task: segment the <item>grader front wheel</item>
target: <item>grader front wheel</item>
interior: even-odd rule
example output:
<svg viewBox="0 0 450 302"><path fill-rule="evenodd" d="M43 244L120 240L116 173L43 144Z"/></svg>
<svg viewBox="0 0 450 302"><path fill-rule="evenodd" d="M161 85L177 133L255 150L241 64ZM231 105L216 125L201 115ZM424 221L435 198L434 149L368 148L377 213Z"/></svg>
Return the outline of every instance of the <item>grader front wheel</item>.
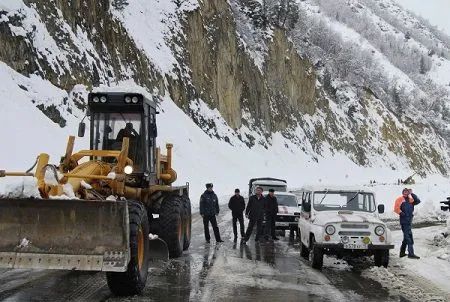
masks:
<svg viewBox="0 0 450 302"><path fill-rule="evenodd" d="M106 275L109 288L115 295L124 296L140 294L145 286L148 274L149 258L149 223L146 210L144 206L141 203L133 201L128 201L129 220L130 232L130 252L131 258L126 272L121 273L115 272L107 272Z"/></svg>

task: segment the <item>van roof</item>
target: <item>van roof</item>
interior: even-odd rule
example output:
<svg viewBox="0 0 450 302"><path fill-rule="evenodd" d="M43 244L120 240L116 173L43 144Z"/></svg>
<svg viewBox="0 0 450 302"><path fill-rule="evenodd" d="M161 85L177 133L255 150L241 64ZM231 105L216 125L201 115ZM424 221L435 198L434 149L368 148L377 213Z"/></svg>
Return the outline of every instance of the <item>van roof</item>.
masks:
<svg viewBox="0 0 450 302"><path fill-rule="evenodd" d="M261 179L257 179L259 180L254 180L252 183L252 185L259 185L263 184L270 185L283 186L287 186L286 182L285 181L275 180Z"/></svg>

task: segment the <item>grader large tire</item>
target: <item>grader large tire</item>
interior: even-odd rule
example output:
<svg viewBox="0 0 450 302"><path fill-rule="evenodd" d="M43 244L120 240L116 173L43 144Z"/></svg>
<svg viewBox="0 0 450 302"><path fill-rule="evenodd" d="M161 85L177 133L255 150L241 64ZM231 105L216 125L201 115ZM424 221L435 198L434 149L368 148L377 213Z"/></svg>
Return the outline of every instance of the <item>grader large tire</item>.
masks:
<svg viewBox="0 0 450 302"><path fill-rule="evenodd" d="M161 205L159 221L159 237L164 240L167 244L169 251L169 255L171 258L175 257L179 257L182 253L184 245L184 235L185 235L183 223L183 219L184 209L181 197L174 195L170 195L165 198Z"/></svg>
<svg viewBox="0 0 450 302"><path fill-rule="evenodd" d="M129 220L130 232L130 254L131 258L126 272L107 272L106 274L108 286L115 295L123 296L140 294L144 288L147 280L149 263L149 223L145 207L140 202L132 201L128 201Z"/></svg>
<svg viewBox="0 0 450 302"><path fill-rule="evenodd" d="M192 219L191 210L191 204L190 200L188 196L184 195L182 199L183 199L184 213L184 237L183 250L187 250L189 248L191 240Z"/></svg>

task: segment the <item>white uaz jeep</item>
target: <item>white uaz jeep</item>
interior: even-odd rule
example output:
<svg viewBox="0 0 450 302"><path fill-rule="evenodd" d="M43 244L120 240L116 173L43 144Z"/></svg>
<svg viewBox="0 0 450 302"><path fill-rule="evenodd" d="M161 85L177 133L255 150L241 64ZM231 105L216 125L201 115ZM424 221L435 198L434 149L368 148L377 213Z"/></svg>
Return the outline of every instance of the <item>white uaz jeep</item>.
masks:
<svg viewBox="0 0 450 302"><path fill-rule="evenodd" d="M309 258L313 267L319 269L323 268L323 254L341 256L369 256L374 255L375 265L387 267L389 260L389 249L395 248L392 243L391 232L379 218L377 213L384 213L384 205L376 205L374 193L360 189L351 189L335 187L307 187L294 192L301 200L301 213L298 225L300 240L300 253L302 257Z"/></svg>

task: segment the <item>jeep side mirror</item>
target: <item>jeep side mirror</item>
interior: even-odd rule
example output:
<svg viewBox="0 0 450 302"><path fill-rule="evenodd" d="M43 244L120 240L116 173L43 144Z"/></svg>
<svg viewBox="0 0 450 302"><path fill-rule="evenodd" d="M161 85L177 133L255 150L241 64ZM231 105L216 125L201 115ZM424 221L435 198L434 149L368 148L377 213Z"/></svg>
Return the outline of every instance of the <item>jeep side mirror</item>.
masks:
<svg viewBox="0 0 450 302"><path fill-rule="evenodd" d="M303 207L304 212L311 212L311 204L309 203L305 203L304 202Z"/></svg>
<svg viewBox="0 0 450 302"><path fill-rule="evenodd" d="M385 210L384 204L380 204L379 206L378 204L378 213L383 214Z"/></svg>
<svg viewBox="0 0 450 302"><path fill-rule="evenodd" d="M78 131L78 137L84 137L86 125L84 122L80 122L79 124Z"/></svg>

